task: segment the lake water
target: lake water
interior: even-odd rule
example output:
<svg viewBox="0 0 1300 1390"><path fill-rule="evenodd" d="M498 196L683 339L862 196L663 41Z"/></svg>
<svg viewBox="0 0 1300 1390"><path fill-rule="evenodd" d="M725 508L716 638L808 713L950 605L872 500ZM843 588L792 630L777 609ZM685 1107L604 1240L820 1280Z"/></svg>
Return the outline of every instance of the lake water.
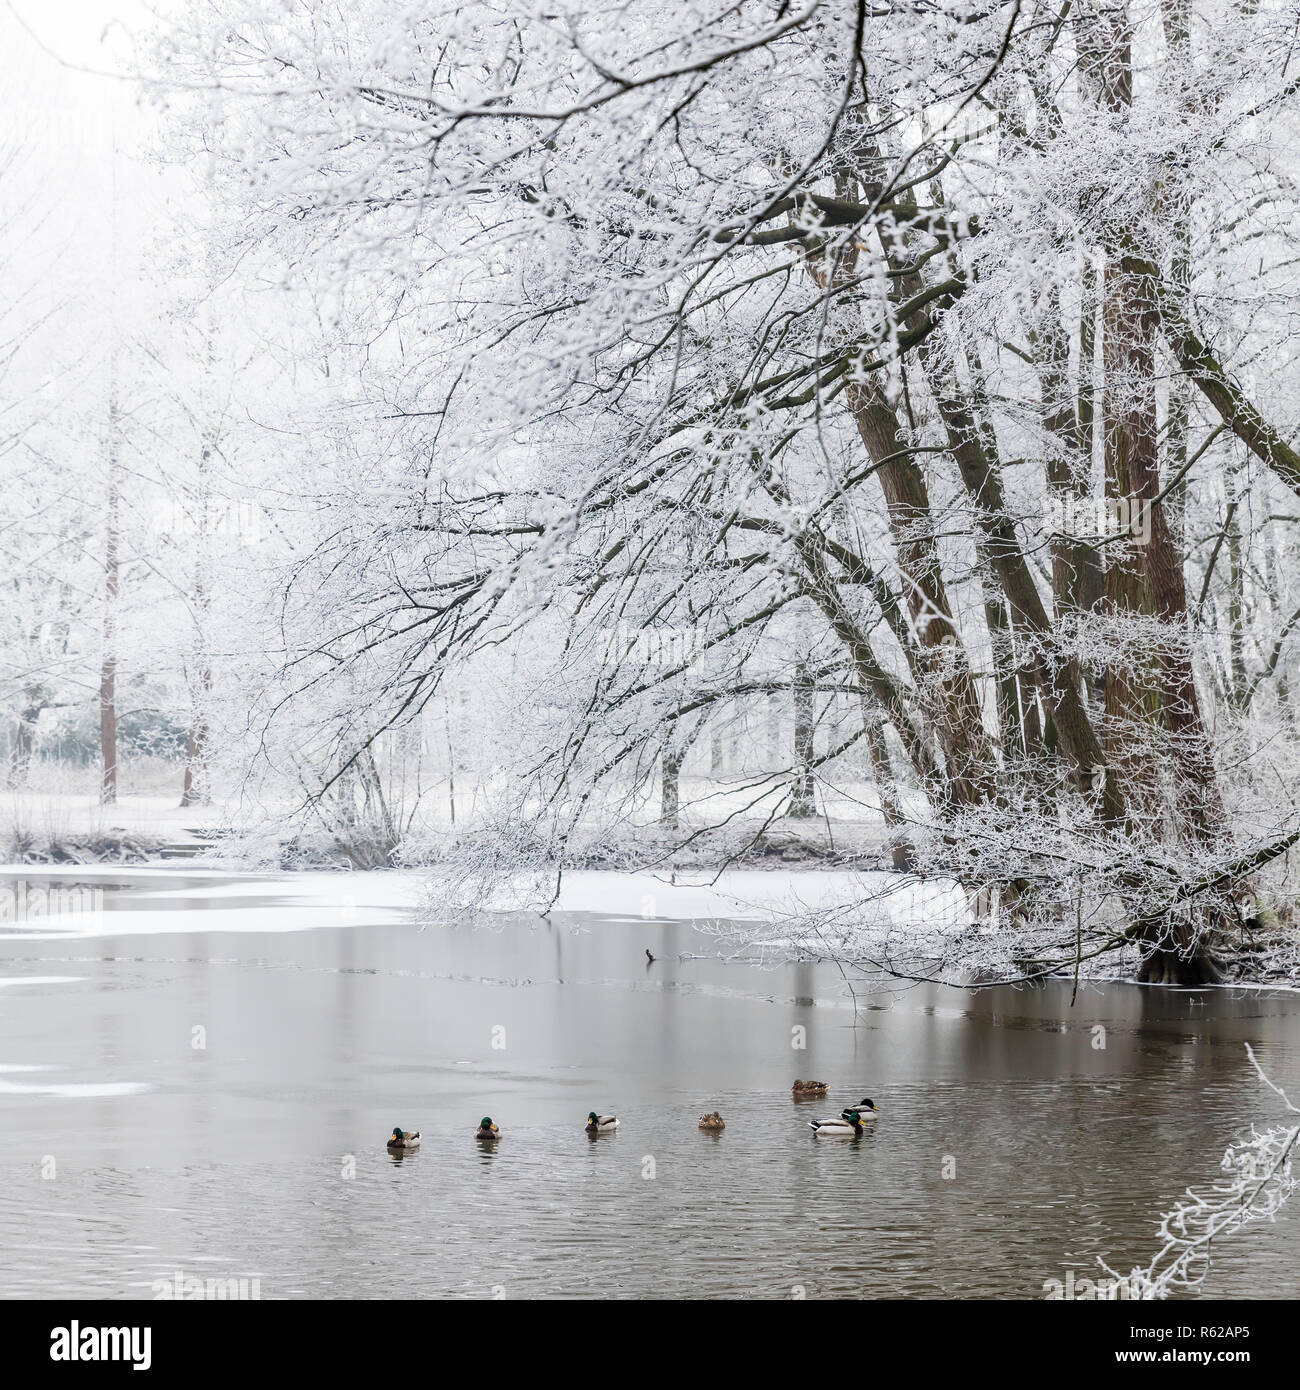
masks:
<svg viewBox="0 0 1300 1390"><path fill-rule="evenodd" d="M1300 999L1294 996L1084 988L1071 1009L1069 985L980 991L856 987L857 1008L834 965L757 966L695 957L717 945L687 922L641 921L589 913L501 918L499 929L417 928L376 887L387 875L263 879L154 871L73 877L0 880L0 1297L151 1298L160 1279L255 1279L260 1297L1043 1297L1044 1280L1095 1273L1098 1253L1120 1268L1151 1258L1157 1212L1187 1185L1212 1182L1225 1145L1248 1123L1277 1123L1281 1108L1249 1069L1246 1041L1276 1081L1300 1093ZM1204 1292L1212 1297L1300 1298L1300 1204L1222 1244ZM804 1123L869 1094L882 1110L860 1141L817 1140ZM383 1146L394 1124L423 1131L420 1152L395 1161ZM795 1103L789 1093L796 1075L831 1082L829 1100ZM619 1114L618 1133L591 1139L582 1126L590 1109ZM485 1151L472 1138L482 1114L501 1125L500 1145ZM718 1137L697 1130L698 1114L718 1108L728 1124Z"/></svg>

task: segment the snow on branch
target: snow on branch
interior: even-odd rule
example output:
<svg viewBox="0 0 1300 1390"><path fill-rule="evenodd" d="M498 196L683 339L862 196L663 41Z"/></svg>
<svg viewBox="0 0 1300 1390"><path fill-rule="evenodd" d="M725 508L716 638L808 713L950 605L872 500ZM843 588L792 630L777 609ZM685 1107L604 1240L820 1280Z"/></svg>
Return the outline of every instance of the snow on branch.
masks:
<svg viewBox="0 0 1300 1390"><path fill-rule="evenodd" d="M1159 1250L1146 1267L1135 1267L1124 1277L1102 1259L1098 1260L1107 1273L1118 1281L1130 1299L1162 1300L1177 1292L1194 1292L1200 1288L1209 1272L1212 1242L1235 1234L1252 1223L1263 1220L1272 1222L1300 1184L1300 1177L1294 1173L1293 1151L1300 1134L1300 1123L1273 1126L1261 1131L1252 1125L1249 1136L1228 1146L1220 1166L1224 1176L1205 1191L1187 1190L1186 1197L1163 1214L1158 1228ZM1249 1044L1245 1048L1260 1079L1279 1096L1289 1113L1300 1117L1300 1110L1279 1086L1265 1074Z"/></svg>

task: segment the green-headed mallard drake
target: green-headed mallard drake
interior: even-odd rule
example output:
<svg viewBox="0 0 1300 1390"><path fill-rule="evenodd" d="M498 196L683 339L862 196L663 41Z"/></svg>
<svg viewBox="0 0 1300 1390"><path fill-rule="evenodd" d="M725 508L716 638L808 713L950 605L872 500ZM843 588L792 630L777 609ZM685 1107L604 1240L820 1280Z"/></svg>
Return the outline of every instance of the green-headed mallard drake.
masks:
<svg viewBox="0 0 1300 1390"><path fill-rule="evenodd" d="M618 1128L619 1120L614 1115L599 1115L594 1111L589 1113L585 1127L586 1131L591 1134L610 1132Z"/></svg>
<svg viewBox="0 0 1300 1390"><path fill-rule="evenodd" d="M858 1137L864 1132L860 1113L854 1109L847 1109L842 1112L840 1117L836 1119L809 1121L809 1126L817 1137Z"/></svg>
<svg viewBox="0 0 1300 1390"><path fill-rule="evenodd" d="M387 1149L392 1150L406 1150L415 1149L420 1146L420 1135L419 1131L409 1132L398 1128L394 1128L392 1135L387 1142Z"/></svg>
<svg viewBox="0 0 1300 1390"><path fill-rule="evenodd" d="M720 1113L715 1111L700 1116L698 1126L702 1130L720 1131L725 1128L725 1123Z"/></svg>
<svg viewBox="0 0 1300 1390"><path fill-rule="evenodd" d="M825 1096L829 1090L829 1085L817 1081L796 1079L792 1087L792 1094L797 1097L814 1096Z"/></svg>
<svg viewBox="0 0 1300 1390"><path fill-rule="evenodd" d="M490 1117L485 1116L481 1120L475 1134L476 1139L484 1141L497 1141L500 1136L500 1130Z"/></svg>
<svg viewBox="0 0 1300 1390"><path fill-rule="evenodd" d="M877 1107L871 1099L865 1097L851 1107L859 1112L864 1120L872 1117L879 1112Z"/></svg>

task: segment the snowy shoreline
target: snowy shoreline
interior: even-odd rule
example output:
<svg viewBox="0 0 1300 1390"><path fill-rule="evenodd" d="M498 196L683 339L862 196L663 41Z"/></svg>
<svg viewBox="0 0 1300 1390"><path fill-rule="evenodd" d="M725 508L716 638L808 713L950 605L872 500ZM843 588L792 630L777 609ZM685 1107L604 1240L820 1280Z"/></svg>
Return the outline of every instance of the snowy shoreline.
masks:
<svg viewBox="0 0 1300 1390"><path fill-rule="evenodd" d="M407 924L418 930L452 924L429 915L430 874L418 869L257 871L173 863L144 865L0 864L0 939L19 941L178 934L275 934L346 927ZM818 946L809 939L787 937L777 925L794 916L834 907L895 880L898 892L887 891L880 900L900 927L922 911L932 927L938 919L951 931L966 926L964 896L956 886L910 880L907 875L830 869L734 869L706 877L605 870L566 871L551 912L606 923L641 923L649 930L669 924L756 929L752 946L758 963L840 961L870 973L852 962L851 927L842 941ZM521 917L531 929L544 921L540 908L523 894L512 900L503 895L485 907L483 920L504 926ZM1293 981L1243 978L1197 987L1219 990L1300 992ZM1090 987L1139 983L1125 975L1084 973L1080 979ZM120 887L130 891L131 905L109 905L105 893ZM717 952L732 956L720 934ZM75 901L65 897L70 887L79 891ZM764 927L779 928L771 937L762 935ZM1047 978L1069 978L1066 970Z"/></svg>
<svg viewBox="0 0 1300 1390"><path fill-rule="evenodd" d="M148 896L152 883L158 896L189 900L197 907L210 897L268 896L280 900L274 908L257 911L259 930L292 930L270 925L270 914L288 911L331 911L355 918L372 911L405 912L414 923L431 876L426 869L241 871L173 861L143 865L113 863L77 864L0 863L0 881L51 882L96 885L125 885ZM693 881L641 871L579 870L564 872L551 912L593 914L616 920L763 922L780 912L817 910L838 902L867 878L884 878L888 875L860 875L844 869L734 869ZM84 918L109 918L108 930L123 931L122 919L171 915L166 913L105 910L102 905L49 917L61 925ZM522 894L513 900L503 894L487 909L494 914L538 914L538 906ZM204 911L202 930L220 930L213 922L225 913ZM953 891L917 884L937 897L950 899ZM189 886L173 886L175 880L184 880Z"/></svg>

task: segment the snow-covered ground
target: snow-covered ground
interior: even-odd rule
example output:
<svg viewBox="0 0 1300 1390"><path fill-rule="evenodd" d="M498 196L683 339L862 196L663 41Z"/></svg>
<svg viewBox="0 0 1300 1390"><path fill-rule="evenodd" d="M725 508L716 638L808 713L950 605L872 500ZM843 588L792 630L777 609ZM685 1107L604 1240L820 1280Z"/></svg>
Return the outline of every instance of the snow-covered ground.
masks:
<svg viewBox="0 0 1300 1390"><path fill-rule="evenodd" d="M436 921L443 915L439 891L429 892L430 875L420 870L363 872L310 870L254 873L173 860L155 865L53 863L0 865L0 930L7 936L96 936L182 932L286 932L399 921ZM923 914L957 922L965 916L962 895L942 885L922 885L897 875L799 867L760 869L619 872L615 870L565 871L552 911L648 921L731 921L757 924L859 901L870 893L878 909L901 923ZM174 795L130 795L105 808L92 795L46 792L0 793L0 828L25 827L55 841L120 834L198 853L223 820L217 808L180 807ZM537 911L551 902L554 882L523 877L501 886L488 906L497 913ZM130 899L106 889L108 885L130 885ZM799 830L815 837L820 824L812 821Z"/></svg>
<svg viewBox="0 0 1300 1390"><path fill-rule="evenodd" d="M0 865L0 928L8 939L46 936L79 937L186 932L287 932L412 919L422 886L418 875L399 873L287 873L262 876L187 866L57 865ZM119 884L130 888L129 903L114 891Z"/></svg>
<svg viewBox="0 0 1300 1390"><path fill-rule="evenodd" d="M49 840L119 834L161 840L174 846L199 845L204 834L217 830L228 822L228 814L219 806L180 808L178 789L164 794L125 792L114 805L102 806L93 792L62 790L16 791L0 789L0 834L19 827ZM781 784L775 784L767 797L756 801L749 777L735 782L685 777L681 781L682 813L687 824L724 823L758 829L775 813L786 793ZM887 837L876 790L870 783L849 780L839 787L822 786L819 794L821 810L830 817L833 842L844 847L879 847ZM430 835L454 830L443 798L424 796L410 826L415 832ZM827 839L826 820L821 815L797 822L779 821L779 827L819 843ZM653 828L659 814L657 797L649 798L634 822ZM921 816L925 809L918 798L914 811Z"/></svg>
<svg viewBox="0 0 1300 1390"><path fill-rule="evenodd" d="M161 840L178 845L201 843L194 832L217 827L222 813L215 807L179 807L179 795L123 795L115 805L103 806L95 795L86 793L0 791L0 832L20 827L50 839L121 833Z"/></svg>
<svg viewBox="0 0 1300 1390"><path fill-rule="evenodd" d="M765 921L780 916L830 909L870 896L899 921L920 911L948 914L965 902L959 893L948 885L920 883L896 874L810 869L730 869L717 875L603 871L565 872L554 910L593 913L608 917L648 920L700 920ZM504 891L497 905L503 908L521 906L519 902L510 903Z"/></svg>
<svg viewBox="0 0 1300 1390"><path fill-rule="evenodd" d="M42 865L0 865L0 926L6 937L85 936L179 932L276 932L425 919L422 907L428 900L428 876L418 871L243 874L185 866L150 867ZM730 870L712 880L609 871L566 872L553 911L652 921L726 920L759 923L877 895L895 883L899 890L878 897L885 910L903 920L919 911L947 917L962 910L960 895L941 885L923 885L887 875L808 870ZM502 894L494 906L502 912L521 910L529 901L522 882L518 893ZM130 903L113 896L110 885L130 885Z"/></svg>

